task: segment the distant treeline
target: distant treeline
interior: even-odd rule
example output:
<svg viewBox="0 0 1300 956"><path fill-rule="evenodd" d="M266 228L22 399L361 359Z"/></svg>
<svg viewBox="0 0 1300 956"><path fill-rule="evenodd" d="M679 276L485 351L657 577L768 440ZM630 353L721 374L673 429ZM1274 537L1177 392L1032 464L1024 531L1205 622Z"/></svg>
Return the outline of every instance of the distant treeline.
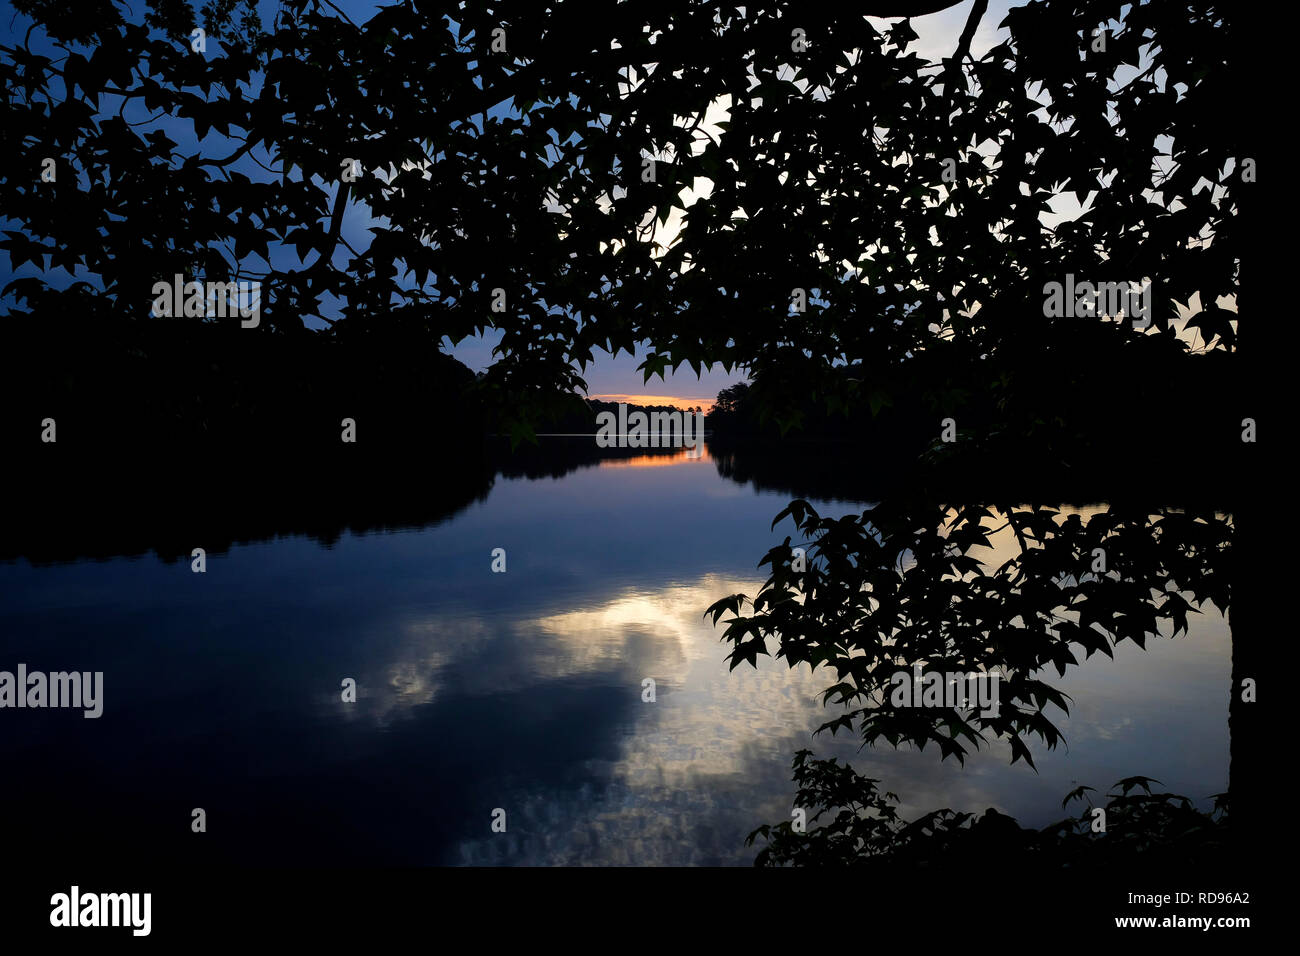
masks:
<svg viewBox="0 0 1300 956"><path fill-rule="evenodd" d="M494 394L463 364L447 355L420 330L380 324L288 333L243 329L236 324L177 320L113 320L102 317L0 316L0 439L23 459L38 451L68 456L130 453L134 456L179 452L245 454L274 458L347 452L342 439L345 418L355 422L355 447L363 454L414 455L421 444L472 441L503 431L506 417L493 408ZM599 412L618 413L619 403L574 396L547 404L538 432L595 434ZM680 412L670 405L628 405L629 411ZM53 420L55 443L42 442L45 420Z"/></svg>
<svg viewBox="0 0 1300 956"><path fill-rule="evenodd" d="M446 447L481 449L486 436L505 433L490 388L419 329L380 323L287 333L202 322L47 316L0 316L0 437L14 462L46 468L77 460L130 470L148 463L214 459L308 469L319 459L334 468L393 459L413 467L450 468ZM801 449L798 459L887 462L894 473L941 453L983 474L993 465L1016 474L1032 468L1077 477L1134 471L1157 475L1170 468L1200 484L1232 480L1223 463L1254 451L1241 442L1242 420L1256 413L1240 396L1249 394L1232 353L1189 354L1166 336L1126 341L1114 331L1081 324L1067 334L1029 327L1017 348L1002 347L994 360L959 346L940 345L902 360L840 367L837 407L805 394L767 395L761 377L723 390L706 420L714 457L740 446ZM542 420L538 432L594 434L601 411L617 415L619 404L571 394ZM629 411L673 413L681 409L663 405L629 405ZM343 442L344 419L354 422L356 442ZM789 430L758 410L778 408ZM946 418L957 441L941 443ZM50 421L57 443L42 442Z"/></svg>
<svg viewBox="0 0 1300 956"><path fill-rule="evenodd" d="M242 329L237 325L179 320L152 321L10 316L0 318L0 440L21 458L103 456L124 465L124 457L228 454L266 459L351 452L405 454L423 444L481 440L486 426L481 404L472 396L475 374L416 331L393 327L284 334ZM344 418L355 423L355 443L343 442ZM47 420L53 420L55 443L45 441Z"/></svg>
<svg viewBox="0 0 1300 956"><path fill-rule="evenodd" d="M934 348L894 365L839 367L841 406L829 411L824 401L785 395L779 404L792 427L783 433L777 419L760 415L765 384L759 377L722 391L707 418L710 450L715 460L732 449L782 446L802 452L787 459L793 475L815 457L852 461L940 478L931 466L939 458L964 470L961 480L972 494L980 483L1038 472L1046 483L1115 488L1131 476L1147 481L1177 476L1177 486L1200 491L1238 483L1244 476L1240 463L1256 446L1242 442L1243 420L1258 414L1246 398L1250 393L1235 356L1221 352L1191 355L1163 336L1125 342L1107 330L1080 326L1066 339L1035 330L1016 350L1003 348L995 360L958 348ZM942 443L946 418L957 440Z"/></svg>

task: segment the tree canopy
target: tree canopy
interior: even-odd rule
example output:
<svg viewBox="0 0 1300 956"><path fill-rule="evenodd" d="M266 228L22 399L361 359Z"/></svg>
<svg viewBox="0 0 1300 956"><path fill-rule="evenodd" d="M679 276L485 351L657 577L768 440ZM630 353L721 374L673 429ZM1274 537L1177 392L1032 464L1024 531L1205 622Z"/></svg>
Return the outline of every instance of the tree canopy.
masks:
<svg viewBox="0 0 1300 956"><path fill-rule="evenodd" d="M399 324L440 343L491 330L502 337L489 377L528 428L541 397L574 389L596 350L646 349L645 375L715 363L754 370L776 415L796 396L837 404L884 401L875 374L924 350L953 349L973 358L1008 349L1027 356L1085 335L1110 336L1119 350L1148 335L1123 322L1044 316L1044 284L1065 279L1153 281L1153 325L1171 350L1186 348L1168 332L1174 302L1201 304L1191 321L1200 348L1232 349L1237 321L1221 300L1235 292L1234 203L1253 177L1228 116L1235 81L1226 64L1233 26L1218 3L1035 2L1010 11L1006 39L974 59L970 40L987 4L977 3L952 55L935 63L918 53L910 20L880 21L951 6L940 2L813 6L787 2L614 4L594 17L586 4L396 2L355 23L332 2L287 0L263 30L247 5L151 2L137 17L125 3L102 0L95 16L64 17L55 4L25 0L14 5L37 24L0 56L4 93L2 208L11 225L2 244L20 274L5 290L28 307L147 317L153 283L173 275L261 281L265 334L328 323L336 334ZM858 377L829 374L837 363L861 366Z"/></svg>
<svg viewBox="0 0 1300 956"><path fill-rule="evenodd" d="M924 56L910 18L955 5L939 0L858 5L670 0L653 3L394 2L358 23L328 0L284 0L269 25L232 0L204 6L152 0L138 16L120 0L99 0L92 16L69 17L47 0L14 0L34 26L1 52L0 193L16 318L49 323L64 315L148 322L154 284L172 277L262 283L262 323L239 333L253 349L315 334L355 349L380 336L437 348L480 333L500 336L497 360L477 384L526 436L572 395L597 352L644 351L644 376L718 364L751 372L751 383L719 396L719 420L753 406L789 425L812 403L828 411L887 408L911 374L939 407L959 413L979 384L981 427L1044 423L1033 401L1074 384L1060 375L1073 355L1127 369L1234 355L1243 332L1237 312L1244 216L1256 161L1232 116L1243 90L1233 17L1215 1L1040 0L1011 9L992 48L971 53L989 4L976 0L949 56ZM896 503L833 521L798 500L787 511L817 560L796 570L790 540L767 555L773 572L745 617L743 594L718 601L734 663L754 660L774 637L788 662L835 667L838 683L827 691L868 740L934 742L954 756L989 731L1031 760L1025 738L1058 739L1043 710L1062 696L1034 673L1154 632L1162 620L1184 630L1189 601L1227 606L1227 526L1221 513L1119 508L1085 522L1042 507L1000 509L1023 546L1004 566L986 570L970 555L991 533L987 508ZM961 668L996 662L1012 668L1004 712L988 720L889 711L875 697L887 667L923 658ZM1106 310L1052 310L1049 287L1077 283L1150 283L1149 324ZM836 768L809 763L801 783L827 801L844 781ZM1087 570L1095 546L1111 555L1107 572ZM799 850L797 841L775 844L775 860Z"/></svg>

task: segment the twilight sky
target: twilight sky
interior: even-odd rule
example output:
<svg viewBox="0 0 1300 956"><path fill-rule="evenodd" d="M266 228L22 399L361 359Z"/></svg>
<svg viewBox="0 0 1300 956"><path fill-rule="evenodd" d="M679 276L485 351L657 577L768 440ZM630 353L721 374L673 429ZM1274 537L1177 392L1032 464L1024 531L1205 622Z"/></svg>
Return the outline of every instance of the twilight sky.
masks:
<svg viewBox="0 0 1300 956"><path fill-rule="evenodd" d="M699 377L687 366L645 383L636 369L645 355L611 357L598 351L596 361L582 372L591 397L620 400L708 407L719 391L745 377L742 371L725 372L719 367L707 369ZM950 9L911 21L920 39L913 44L914 52L934 62L951 55L974 0L965 0ZM998 27L1015 0L992 0L972 43L971 54L977 58L1006 36ZM451 354L477 372L493 363L492 351L501 336L494 331L486 336L470 338L448 348ZM377 222L366 206L352 203L344 214L343 235L357 249L368 244L368 228ZM14 15L10 0L0 0L0 33L7 42L19 42L25 29L25 19ZM382 5L371 0L334 0L334 6L355 22L364 22ZM197 147L188 123L164 117L157 122L185 150ZM680 225L681 211L676 209L665 224L656 228L656 240L665 245L670 243ZM0 287L16 276L40 274L30 262L12 271L6 258L0 262ZM710 107L703 126L717 135L715 124L726 118L729 103L716 102ZM1059 196L1054 204L1058 218L1073 218L1081 210L1072 196ZM291 249L271 252L277 266L296 268ZM278 0L258 0L264 22L271 23L278 5ZM43 275L53 285L67 285L76 279L53 269ZM712 183L697 179L694 198L707 199ZM258 171L250 162L246 174L258 179ZM130 103L125 111L129 118L143 120L147 116L133 117ZM331 314L329 298L322 303L324 314ZM115 111L116 104L108 104L102 108ZM308 319L309 325L322 326L319 321ZM0 215L0 227L10 226Z"/></svg>
<svg viewBox="0 0 1300 956"><path fill-rule="evenodd" d="M641 351L635 356L623 354L615 358L597 352L597 359L584 373L590 397L613 401L672 404L709 407L719 391L746 378L740 370L728 373L719 366L704 370L699 378L687 365L666 374L662 381L657 376L644 383L636 370L645 355ZM974 0L966 0L956 6L912 21L919 38L913 46L918 54L935 62L952 54ZM992 0L972 44L972 55L977 57L1006 37L997 27L1013 4L1012 0ZM491 350L500 337L495 334L485 338L467 339L451 350L453 355L476 371L492 363ZM680 211L676 211L656 236L660 242L670 239L680 221ZM709 127L724 115L724 110L712 108L704 126ZM343 6L355 9L360 13L371 6L361 0ZM697 193L707 197L706 184Z"/></svg>

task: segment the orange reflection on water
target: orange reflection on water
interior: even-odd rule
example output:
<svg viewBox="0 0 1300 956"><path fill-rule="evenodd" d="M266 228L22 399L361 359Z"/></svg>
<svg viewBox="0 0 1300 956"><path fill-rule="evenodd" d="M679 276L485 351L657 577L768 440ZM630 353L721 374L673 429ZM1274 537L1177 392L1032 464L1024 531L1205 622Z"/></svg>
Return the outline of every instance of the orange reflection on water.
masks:
<svg viewBox="0 0 1300 956"><path fill-rule="evenodd" d="M600 468L638 468L672 466L688 462L692 463L712 461L706 445L702 444L699 448L693 450L684 448L678 449L673 454L641 455L629 458L604 460L600 464Z"/></svg>

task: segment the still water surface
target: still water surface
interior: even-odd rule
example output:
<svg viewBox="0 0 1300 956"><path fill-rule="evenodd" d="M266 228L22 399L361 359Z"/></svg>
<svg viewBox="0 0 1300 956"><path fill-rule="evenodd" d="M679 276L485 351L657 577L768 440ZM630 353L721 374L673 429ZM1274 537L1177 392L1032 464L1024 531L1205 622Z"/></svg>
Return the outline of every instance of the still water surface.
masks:
<svg viewBox="0 0 1300 956"><path fill-rule="evenodd" d="M36 845L62 845L85 861L131 858L269 864L324 863L733 865L753 861L743 838L756 824L790 818L792 754L802 747L846 758L900 796L905 818L941 807L999 810L1037 827L1065 816L1060 800L1077 782L1103 789L1122 777L1143 773L1198 801L1227 787L1230 642L1226 623L1214 609L1192 618L1189 636L1118 648L1115 661L1096 656L1054 683L1075 699L1070 716L1051 713L1069 743L1052 753L1036 745L1037 774L996 744L958 764L934 751L859 750L853 739L809 735L827 717L817 693L834 680L766 658L728 673L721 635L702 615L710 603L737 590L754 596L765 577L755 564L792 526L768 527L792 496L724 478L713 460L680 456L597 462L555 478L496 477L486 495L434 527L390 533L346 534L328 547L299 536L237 546L209 557L205 575L153 555L34 568L22 560L0 565L0 669L104 671L104 714L88 721L77 711L0 710L0 753L7 780L0 803L5 829ZM813 501L822 514L850 514L852 503ZM191 809L206 810L208 833L190 833ZM506 549L507 573L491 573L493 548ZM357 680L357 703L341 701L341 681ZM507 833L490 832L495 808L506 809ZM643 679L656 681L656 702L642 701Z"/></svg>

